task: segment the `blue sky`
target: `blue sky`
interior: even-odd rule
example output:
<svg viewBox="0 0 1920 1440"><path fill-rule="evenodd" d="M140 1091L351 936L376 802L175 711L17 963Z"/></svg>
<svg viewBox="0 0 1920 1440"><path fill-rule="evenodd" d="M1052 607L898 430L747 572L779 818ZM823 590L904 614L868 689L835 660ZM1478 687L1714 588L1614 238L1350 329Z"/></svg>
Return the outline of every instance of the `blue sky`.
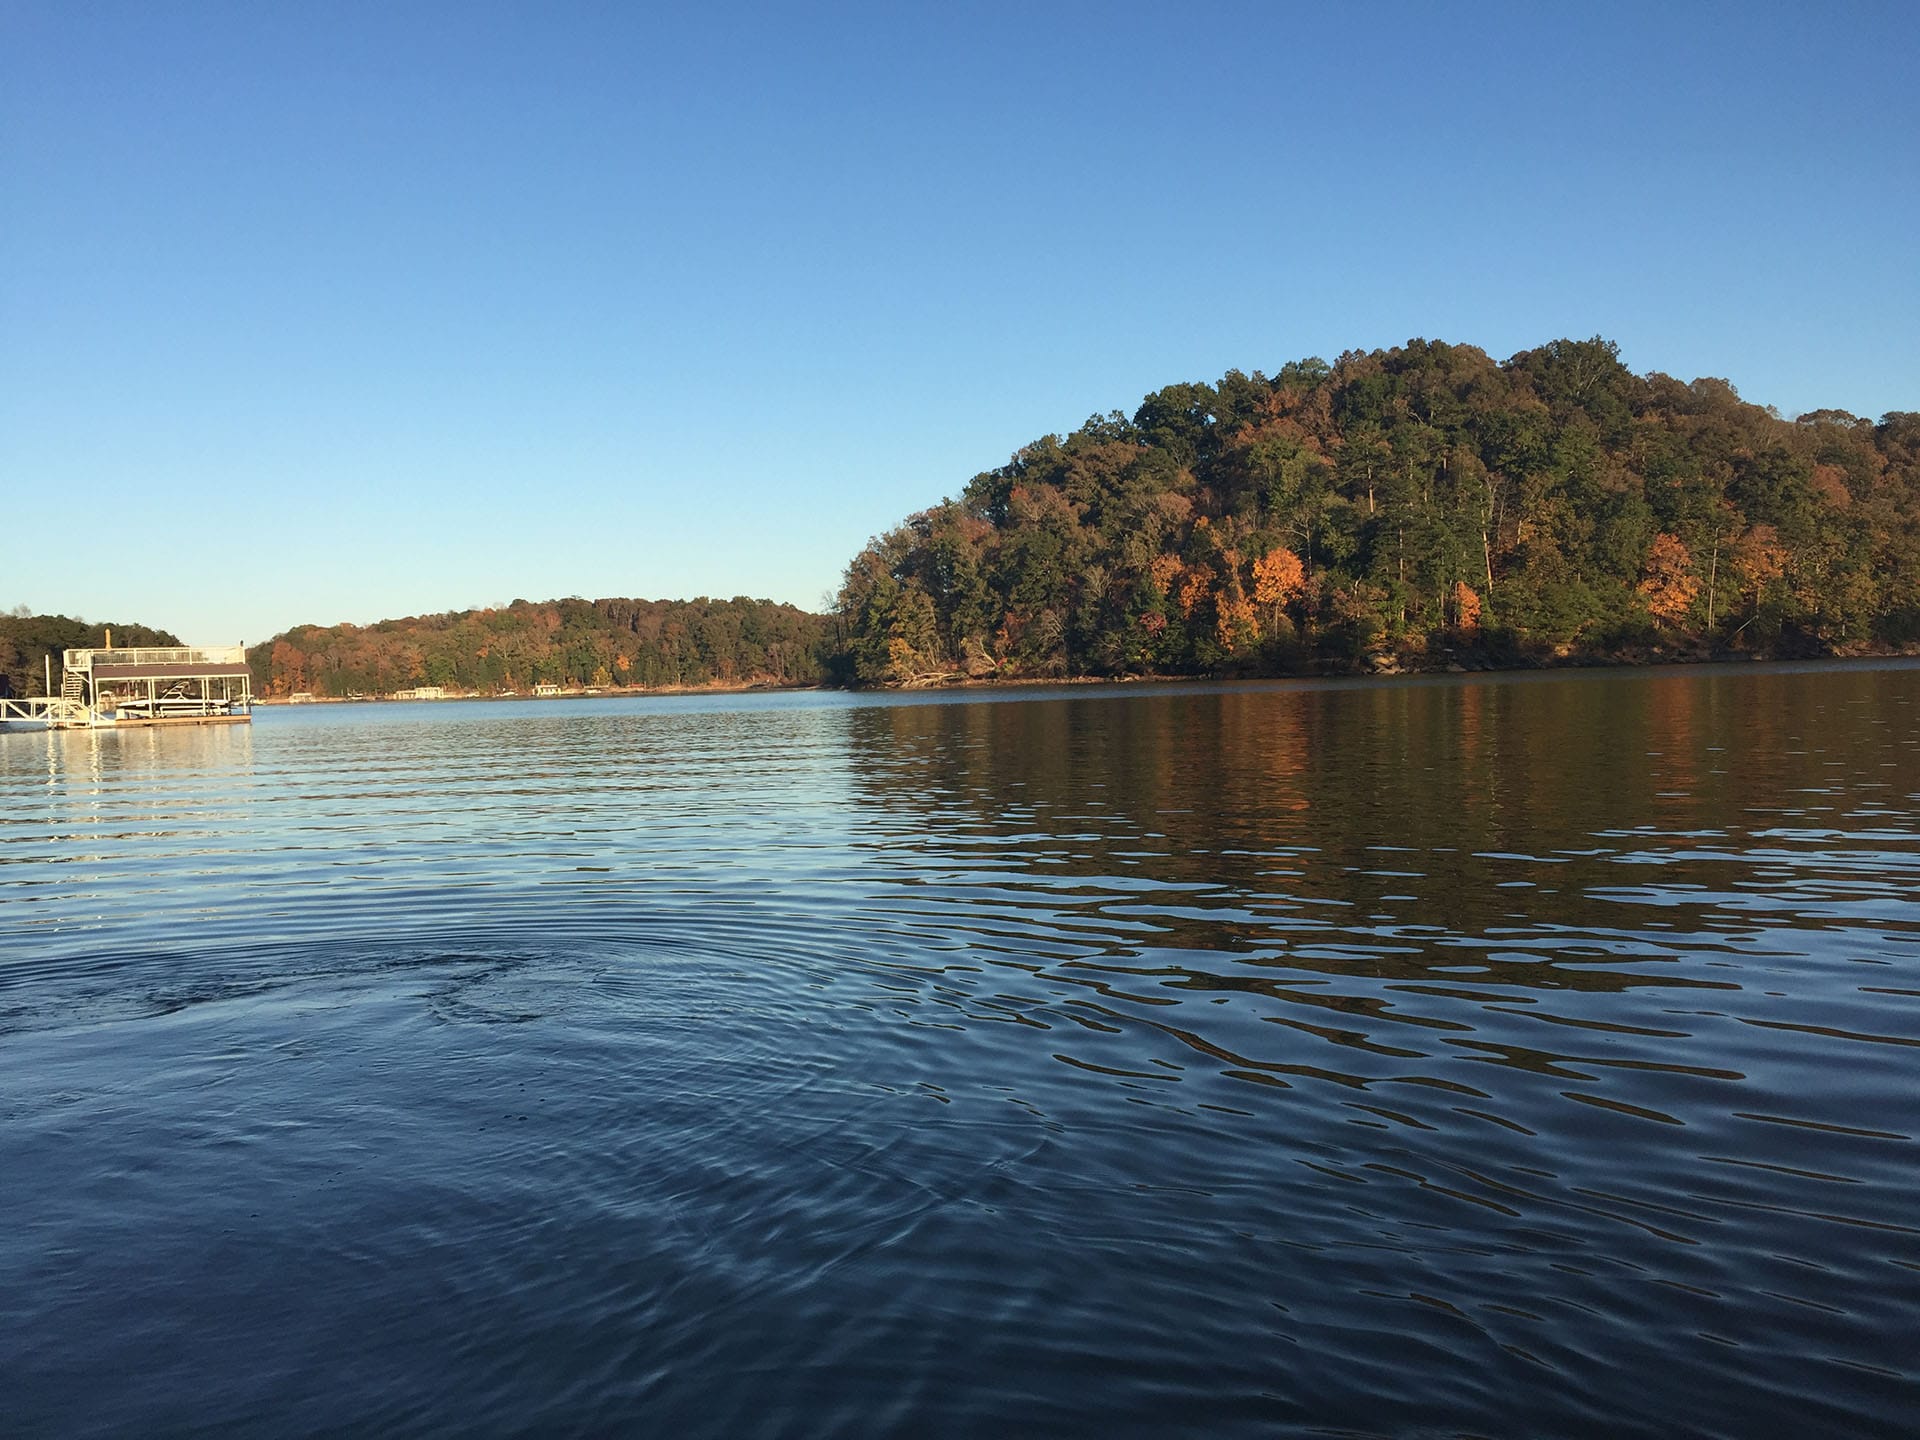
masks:
<svg viewBox="0 0 1920 1440"><path fill-rule="evenodd" d="M1728 377L1747 398L1782 409L1920 410L1920 34L1910 6L786 5L669 12L633 5L6 3L0 27L0 605L158 623L197 641L260 640L283 628L565 595L759 595L817 607L861 543L1027 443L1171 383L1425 336L1481 345L1497 358L1559 336L1610 336L1634 370Z"/></svg>

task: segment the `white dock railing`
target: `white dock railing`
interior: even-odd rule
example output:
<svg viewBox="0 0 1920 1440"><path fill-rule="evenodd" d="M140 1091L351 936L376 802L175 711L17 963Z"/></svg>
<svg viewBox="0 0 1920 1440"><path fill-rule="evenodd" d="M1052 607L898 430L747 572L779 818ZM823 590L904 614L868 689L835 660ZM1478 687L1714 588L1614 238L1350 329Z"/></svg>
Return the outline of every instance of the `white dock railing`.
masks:
<svg viewBox="0 0 1920 1440"><path fill-rule="evenodd" d="M131 665L190 664L245 664L246 660L245 645L223 646L139 647L104 649L89 648L64 650L63 665L68 670L91 670L96 663Z"/></svg>
<svg viewBox="0 0 1920 1440"><path fill-rule="evenodd" d="M59 696L0 698L0 722L11 721L47 724L82 724L91 718L87 706Z"/></svg>

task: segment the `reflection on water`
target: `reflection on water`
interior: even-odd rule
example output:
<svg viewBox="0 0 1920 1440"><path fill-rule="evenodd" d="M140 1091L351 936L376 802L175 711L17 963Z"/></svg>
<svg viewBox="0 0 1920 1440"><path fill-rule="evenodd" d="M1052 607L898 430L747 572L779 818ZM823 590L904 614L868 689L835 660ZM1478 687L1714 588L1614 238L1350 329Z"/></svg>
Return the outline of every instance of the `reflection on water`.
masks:
<svg viewBox="0 0 1920 1440"><path fill-rule="evenodd" d="M1755 1434L1795 1425L1894 1433L1912 1412L1920 1294L1920 669L1896 665L1557 676L1482 682L1031 692L957 700L818 696L270 710L252 728L0 736L0 1169L11 1205L0 1253L0 1332L14 1421L25 1433L189 1429L443 1433L650 1429L721 1434L1226 1432Z"/></svg>

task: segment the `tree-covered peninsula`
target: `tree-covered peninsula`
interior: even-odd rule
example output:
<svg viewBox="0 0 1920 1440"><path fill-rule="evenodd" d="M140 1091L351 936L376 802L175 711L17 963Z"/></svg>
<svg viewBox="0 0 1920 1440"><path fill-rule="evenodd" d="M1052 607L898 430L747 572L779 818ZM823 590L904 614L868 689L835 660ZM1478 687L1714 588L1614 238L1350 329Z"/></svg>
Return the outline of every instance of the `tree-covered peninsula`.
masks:
<svg viewBox="0 0 1920 1440"><path fill-rule="evenodd" d="M1048 435L866 546L850 563L830 617L763 600L556 599L356 625L298 626L248 651L259 694L378 695L427 685L480 694L545 684L612 689L768 684L922 684L965 678L1229 674L1726 655L1798 656L1920 649L1920 414L1899 411L1874 420L1828 408L1791 419L1741 400L1726 380L1631 374L1610 341L1555 341L1497 363L1479 348L1432 341L1167 387L1062 436ZM105 626L18 612L0 616L0 672L18 692L37 691L46 654L103 642ZM177 643L170 634L114 624L116 644Z"/></svg>
<svg viewBox="0 0 1920 1440"><path fill-rule="evenodd" d="M10 612L0 612L0 694L37 695L45 691L50 656L52 682L56 691L60 683L64 650L105 647L109 633L115 646L176 646L182 642L172 633L133 623L112 622L92 623L65 615L33 614L23 605Z"/></svg>
<svg viewBox="0 0 1920 1440"><path fill-rule="evenodd" d="M256 687L266 697L306 692L324 696L377 695L426 685L484 694L551 683L567 687L645 688L813 684L821 677L828 620L787 605L752 599L669 601L571 598L381 621L371 625L298 626L247 651Z"/></svg>
<svg viewBox="0 0 1920 1440"><path fill-rule="evenodd" d="M838 599L842 673L858 683L923 683L936 677L1250 673L1364 665L1515 664L1551 658L1826 653L1908 647L1920 640L1920 413L1892 413L1877 422L1834 409L1792 419L1743 401L1725 380L1631 374L1608 340L1555 341L1498 363L1476 347L1416 340L1398 348L1288 364L1272 376L1231 371L1215 384L1175 384L1148 396L1130 417L1118 411L1030 445L950 499L870 542L848 568Z"/></svg>

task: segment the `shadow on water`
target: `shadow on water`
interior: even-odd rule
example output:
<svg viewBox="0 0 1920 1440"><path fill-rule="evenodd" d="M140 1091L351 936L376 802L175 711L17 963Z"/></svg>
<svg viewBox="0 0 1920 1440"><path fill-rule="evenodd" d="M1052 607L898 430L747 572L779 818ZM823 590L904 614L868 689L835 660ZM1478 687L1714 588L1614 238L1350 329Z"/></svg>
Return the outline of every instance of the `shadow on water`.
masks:
<svg viewBox="0 0 1920 1440"><path fill-rule="evenodd" d="M1891 1434L1907 1415L1920 1296L1920 976L1920 670L1835 667L1351 686L1189 687L953 701L813 697L264 714L252 733L0 738L0 1156L20 1221L0 1247L0 1332L26 1433L209 1429L455 1433L648 1427L719 1434L1212 1432L1759 1433L1780 1420Z"/></svg>

